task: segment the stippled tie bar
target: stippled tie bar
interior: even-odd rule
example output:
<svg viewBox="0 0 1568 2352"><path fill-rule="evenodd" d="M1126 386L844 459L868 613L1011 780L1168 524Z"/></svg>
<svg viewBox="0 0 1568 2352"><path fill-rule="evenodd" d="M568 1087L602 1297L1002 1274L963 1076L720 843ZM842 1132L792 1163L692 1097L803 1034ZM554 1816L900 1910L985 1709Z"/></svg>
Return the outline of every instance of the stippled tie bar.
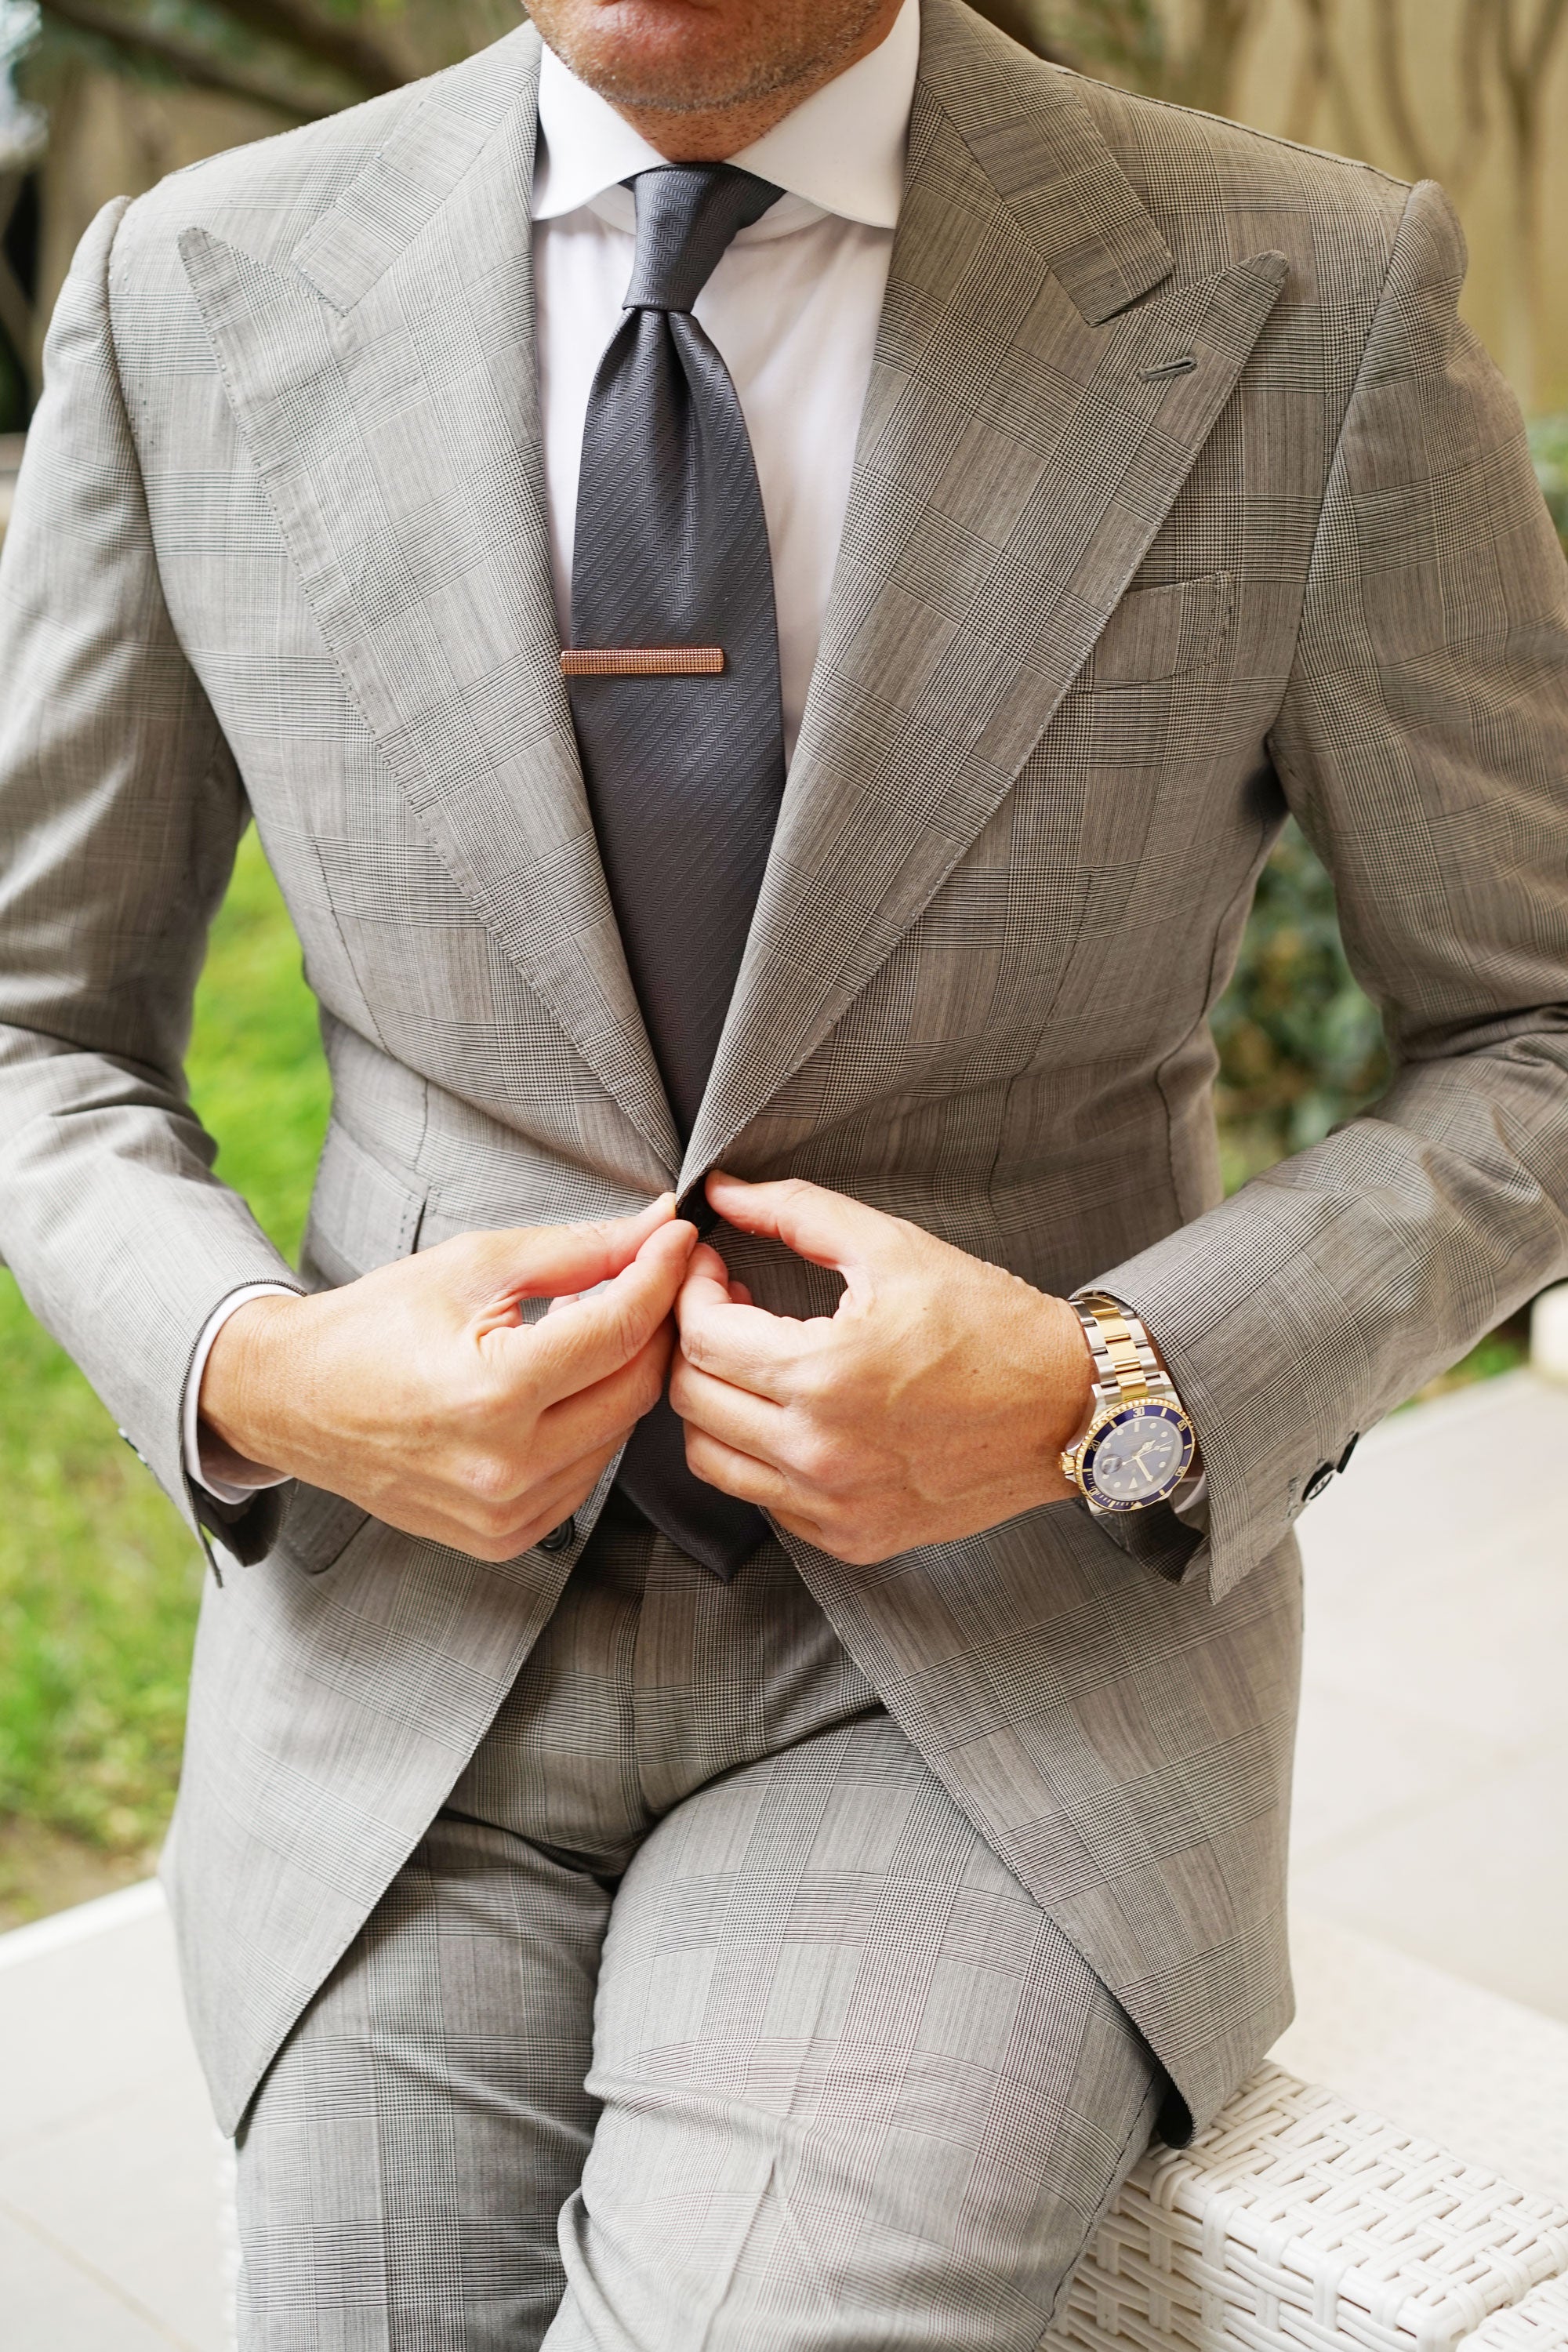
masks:
<svg viewBox="0 0 1568 2352"><path fill-rule="evenodd" d="M568 648L561 653L561 670L563 677L639 677L710 675L722 672L726 664L723 649L718 646L687 646L587 648Z"/></svg>

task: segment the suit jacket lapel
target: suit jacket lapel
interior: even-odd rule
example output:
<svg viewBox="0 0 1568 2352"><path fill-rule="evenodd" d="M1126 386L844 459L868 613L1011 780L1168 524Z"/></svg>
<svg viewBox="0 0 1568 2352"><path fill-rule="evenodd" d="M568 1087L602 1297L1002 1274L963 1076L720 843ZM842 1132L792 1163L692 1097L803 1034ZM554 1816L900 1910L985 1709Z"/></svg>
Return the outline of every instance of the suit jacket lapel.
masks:
<svg viewBox="0 0 1568 2352"><path fill-rule="evenodd" d="M1201 282L1180 284L1155 226L1101 139L1071 77L1030 62L951 0L926 0L907 185L837 570L813 686L745 960L680 1183L696 1184L818 1044L922 910L1006 793L1158 530L1268 318L1287 270L1283 256L1266 253Z"/></svg>
<svg viewBox="0 0 1568 2352"><path fill-rule="evenodd" d="M601 868L558 663L559 639L550 572L533 349L530 192L536 116L539 39L530 27L485 53L486 70L440 79L282 269L267 266L200 229L185 232L181 254L223 369L225 386L323 632L389 766L440 856L583 1056L670 1171L679 1164L679 1140L631 986Z"/></svg>

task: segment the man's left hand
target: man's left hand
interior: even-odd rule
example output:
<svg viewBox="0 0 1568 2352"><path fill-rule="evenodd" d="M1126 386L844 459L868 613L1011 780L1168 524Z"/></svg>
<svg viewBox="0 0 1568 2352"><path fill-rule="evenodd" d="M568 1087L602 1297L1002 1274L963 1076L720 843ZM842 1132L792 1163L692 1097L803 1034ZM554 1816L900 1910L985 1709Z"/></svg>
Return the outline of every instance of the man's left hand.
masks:
<svg viewBox="0 0 1568 2352"><path fill-rule="evenodd" d="M914 1547L958 1539L1072 1493L1058 1457L1087 1420L1093 1371L1081 1328L1069 1305L903 1221L801 1180L751 1184L716 1172L707 1182L708 1200L731 1227L777 1238L806 1259L838 1271L847 1286L833 1318L785 1318L758 1308L710 1245L695 1250L675 1309L681 1339L670 1378L670 1402L686 1424L688 1465L699 1478L770 1511L782 1527L847 1563L868 1566Z"/></svg>

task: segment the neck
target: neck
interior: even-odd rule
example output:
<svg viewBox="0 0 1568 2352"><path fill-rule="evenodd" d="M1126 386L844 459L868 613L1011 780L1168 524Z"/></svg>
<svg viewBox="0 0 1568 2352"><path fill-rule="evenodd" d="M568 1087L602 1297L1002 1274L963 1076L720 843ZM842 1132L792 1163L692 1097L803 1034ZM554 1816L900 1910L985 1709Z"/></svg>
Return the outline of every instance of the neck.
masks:
<svg viewBox="0 0 1568 2352"><path fill-rule="evenodd" d="M670 163L725 162L765 135L806 100L877 48L890 32L902 0L885 0L859 39L780 89L729 105L692 110L634 106L609 100L627 122Z"/></svg>

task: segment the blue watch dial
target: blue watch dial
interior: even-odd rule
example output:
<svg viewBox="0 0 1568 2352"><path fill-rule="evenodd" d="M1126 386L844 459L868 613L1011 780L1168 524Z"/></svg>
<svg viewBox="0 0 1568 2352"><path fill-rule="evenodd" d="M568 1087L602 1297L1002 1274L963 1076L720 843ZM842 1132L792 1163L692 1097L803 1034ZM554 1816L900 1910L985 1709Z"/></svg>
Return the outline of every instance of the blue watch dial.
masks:
<svg viewBox="0 0 1568 2352"><path fill-rule="evenodd" d="M1082 1475L1086 1490L1096 1504L1108 1510L1133 1510L1166 1498L1181 1482L1193 1460L1194 1438L1190 1424L1177 1406L1146 1400L1123 1406L1104 1423L1084 1453Z"/></svg>

